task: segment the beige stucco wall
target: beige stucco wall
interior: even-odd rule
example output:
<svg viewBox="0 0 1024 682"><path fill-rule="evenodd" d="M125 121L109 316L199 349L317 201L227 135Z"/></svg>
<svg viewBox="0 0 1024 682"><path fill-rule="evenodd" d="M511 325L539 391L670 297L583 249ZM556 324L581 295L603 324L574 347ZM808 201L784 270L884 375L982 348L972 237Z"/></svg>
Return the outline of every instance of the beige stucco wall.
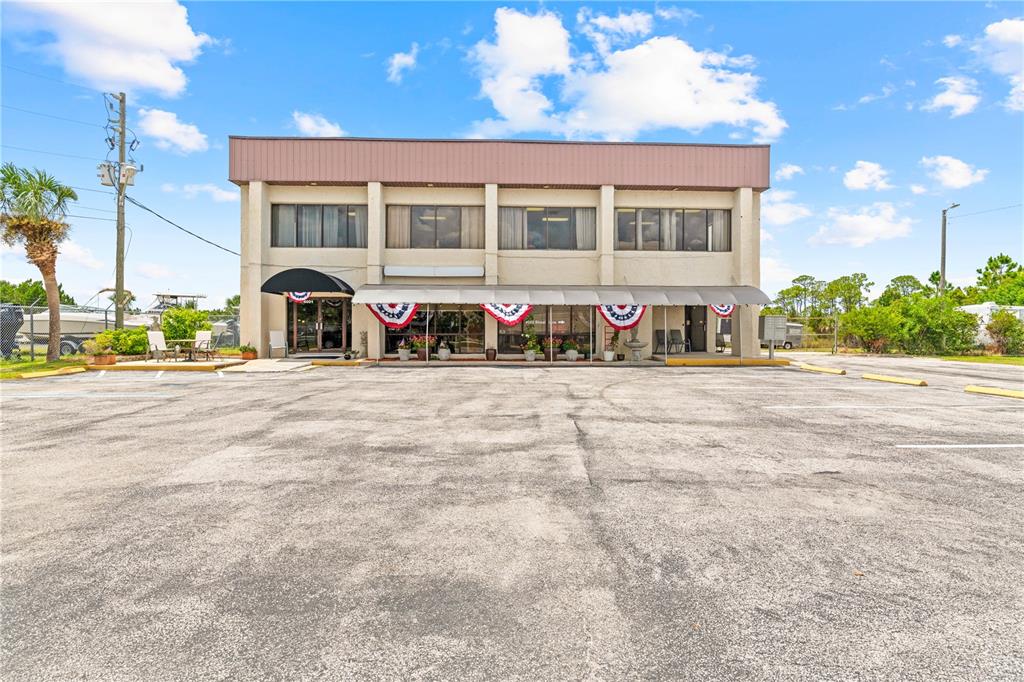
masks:
<svg viewBox="0 0 1024 682"><path fill-rule="evenodd" d="M290 186L252 182L241 187L241 325L243 342L254 342L265 356L269 330L286 327L286 307L284 297L258 293L261 283L279 271L293 267L311 267L339 277L356 289L367 283L611 285L760 285L759 194L746 187L735 191L660 191L618 190L610 186L589 190L503 188L493 185L472 188L389 187L376 183L358 186ZM614 208L723 208L732 210L733 251L724 253L615 251ZM501 206L595 207L597 211L597 250L576 252L502 251L497 248L497 208ZM485 206L485 249L472 250L440 249L385 249L385 211L388 204ZM270 247L270 205L274 203L368 204L368 249L280 248ZM385 265L483 266L485 276L469 278L426 278L384 277ZM758 355L756 306L740 306L734 323L735 353ZM378 357L383 347L381 327L363 306L354 306L352 320L352 345L358 347L361 332L367 332L370 357ZM653 351L653 329L664 324L658 308L648 312L637 333L651 342L645 353ZM679 308L670 310L670 326L681 328L683 311ZM485 334L489 345L496 341L496 327L489 319ZM709 348L714 348L713 316L709 318Z"/></svg>

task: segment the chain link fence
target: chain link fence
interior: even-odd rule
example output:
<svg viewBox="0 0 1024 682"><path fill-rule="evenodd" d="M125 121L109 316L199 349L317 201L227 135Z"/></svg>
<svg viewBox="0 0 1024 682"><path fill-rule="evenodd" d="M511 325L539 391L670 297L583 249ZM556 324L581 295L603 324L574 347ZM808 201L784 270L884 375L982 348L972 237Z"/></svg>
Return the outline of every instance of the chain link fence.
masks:
<svg viewBox="0 0 1024 682"><path fill-rule="evenodd" d="M49 338L49 312L47 306L25 306L0 302L0 360L13 362L40 359L46 356ZM64 356L79 353L83 342L101 332L115 327L115 314L112 308L107 309L91 307L60 305L60 355ZM239 319L237 314L212 314L209 318L213 331L214 347L220 348L237 347L239 343ZM135 327L144 325L151 329L160 329L160 312L126 315L126 327Z"/></svg>

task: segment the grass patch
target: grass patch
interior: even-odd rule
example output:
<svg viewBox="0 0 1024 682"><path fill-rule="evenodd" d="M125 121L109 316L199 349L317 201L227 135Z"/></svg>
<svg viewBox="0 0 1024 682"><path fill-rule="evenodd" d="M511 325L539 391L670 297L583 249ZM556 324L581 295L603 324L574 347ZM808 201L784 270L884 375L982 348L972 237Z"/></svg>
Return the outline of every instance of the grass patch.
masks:
<svg viewBox="0 0 1024 682"><path fill-rule="evenodd" d="M1024 366L1024 356L1015 356L978 355L974 356L942 356L941 360L981 363L988 364L998 364Z"/></svg>
<svg viewBox="0 0 1024 682"><path fill-rule="evenodd" d="M87 363L88 357L80 354L75 356L67 356L52 362L47 362L44 356L34 361L28 360L19 361L3 360L0 364L0 380L13 379L17 378L23 373L51 370L67 367L83 366Z"/></svg>

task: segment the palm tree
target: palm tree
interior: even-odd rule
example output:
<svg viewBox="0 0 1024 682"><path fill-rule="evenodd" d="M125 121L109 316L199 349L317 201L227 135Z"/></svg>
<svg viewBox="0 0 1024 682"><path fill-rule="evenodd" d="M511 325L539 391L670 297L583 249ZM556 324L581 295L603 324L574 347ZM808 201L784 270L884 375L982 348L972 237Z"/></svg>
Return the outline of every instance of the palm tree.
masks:
<svg viewBox="0 0 1024 682"><path fill-rule="evenodd" d="M60 353L60 302L55 270L59 244L68 237L69 226L64 220L69 202L79 199L75 192L44 171L19 168L9 162L0 167L0 238L6 245L24 244L27 259L39 269L43 279L49 313L47 361L58 360Z"/></svg>

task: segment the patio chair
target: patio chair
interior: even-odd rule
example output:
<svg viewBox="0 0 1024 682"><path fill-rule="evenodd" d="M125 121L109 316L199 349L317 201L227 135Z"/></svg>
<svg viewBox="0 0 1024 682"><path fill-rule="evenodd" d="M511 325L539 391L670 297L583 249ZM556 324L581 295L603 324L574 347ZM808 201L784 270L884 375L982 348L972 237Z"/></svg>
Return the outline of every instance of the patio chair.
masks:
<svg viewBox="0 0 1024 682"><path fill-rule="evenodd" d="M163 360L169 353L176 361L178 358L178 352L176 348L168 349L163 331L148 331L147 335L149 346L149 351L150 359Z"/></svg>
<svg viewBox="0 0 1024 682"><path fill-rule="evenodd" d="M195 340L193 347L195 356L204 355L207 360L212 360L213 356L212 339L212 330L206 330L204 331L196 331Z"/></svg>
<svg viewBox="0 0 1024 682"><path fill-rule="evenodd" d="M655 332L655 337L656 343L655 347L652 352L656 354L663 352L665 352L665 331L661 329L657 329Z"/></svg>
<svg viewBox="0 0 1024 682"><path fill-rule="evenodd" d="M716 333L716 352L725 352L725 343L724 334L720 332Z"/></svg>
<svg viewBox="0 0 1024 682"><path fill-rule="evenodd" d="M684 348L688 351L689 349L683 338L681 329L670 329L669 346L669 353L676 352L681 352Z"/></svg>
<svg viewBox="0 0 1024 682"><path fill-rule="evenodd" d="M272 357L275 349L279 349L283 351L283 357L288 357L288 352L285 333L283 330L271 330L269 333L269 356Z"/></svg>

